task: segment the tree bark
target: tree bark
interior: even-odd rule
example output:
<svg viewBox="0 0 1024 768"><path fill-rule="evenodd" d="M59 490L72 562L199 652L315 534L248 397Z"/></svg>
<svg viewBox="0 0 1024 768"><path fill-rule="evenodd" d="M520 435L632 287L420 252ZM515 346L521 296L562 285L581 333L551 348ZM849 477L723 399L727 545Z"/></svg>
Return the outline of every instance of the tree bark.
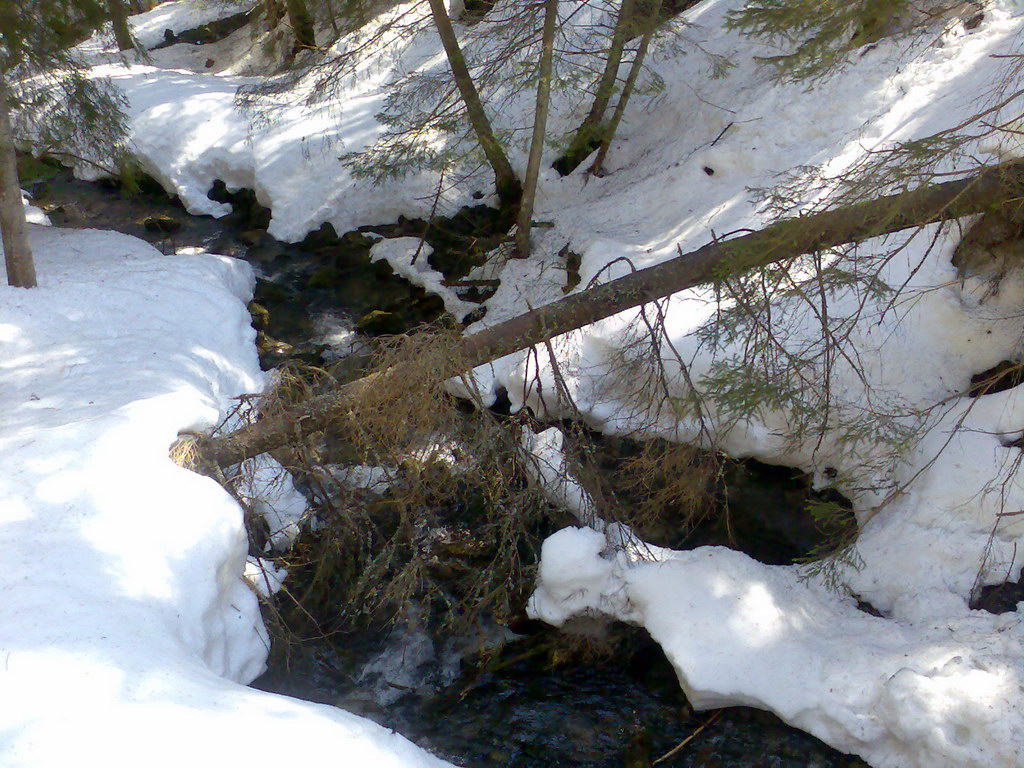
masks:
<svg viewBox="0 0 1024 768"><path fill-rule="evenodd" d="M610 144L617 131L641 70L651 41L657 28L658 20L663 0L653 0L652 6L646 19L644 31L628 73L627 78L615 108L612 118L600 137L600 145L596 156L589 170L591 174L597 175L601 173Z"/></svg>
<svg viewBox="0 0 1024 768"><path fill-rule="evenodd" d="M515 250L518 257L523 258L528 257L531 249L531 235L532 219L546 132L546 126L549 109L553 70L553 54L558 12L558 0L545 0L545 8L542 38L542 48L539 70L534 122L527 171L523 186L523 191L516 222Z"/></svg>
<svg viewBox="0 0 1024 768"><path fill-rule="evenodd" d="M14 140L6 89L0 84L0 234L2 238L8 282L11 286L29 288L36 287L37 283L33 257L26 233L25 213L18 174Z"/></svg>
<svg viewBox="0 0 1024 768"><path fill-rule="evenodd" d="M432 16L447 57L455 82L467 111L470 123L488 162L495 176L496 190L503 208L512 209L517 207L521 198L522 187L510 164L504 151L495 135L466 62L443 0L429 0Z"/></svg>
<svg viewBox="0 0 1024 768"><path fill-rule="evenodd" d="M626 310L692 287L804 254L940 221L1021 205L1024 188L1024 161L992 167L972 176L815 214L781 220L761 230L724 241L714 241L678 257L562 299L463 338L453 351L467 370ZM205 461L217 466L230 466L317 431L351 405L353 399L363 388L373 386L393 372L385 371L358 380L275 415L222 436L202 439L198 448Z"/></svg>
<svg viewBox="0 0 1024 768"><path fill-rule="evenodd" d="M286 11L297 48L316 48L315 31L313 19L304 0L285 0Z"/></svg>
<svg viewBox="0 0 1024 768"><path fill-rule="evenodd" d="M575 169L592 150L595 142L601 140L603 120L614 90L623 51L634 25L633 19L635 4L635 0L622 0L609 45L604 67L596 89L590 110L577 129L564 156L563 170L567 173Z"/></svg>
<svg viewBox="0 0 1024 768"><path fill-rule="evenodd" d="M132 50L135 46L128 22L129 11L123 0L106 0L107 7L112 23L115 40L120 51Z"/></svg>

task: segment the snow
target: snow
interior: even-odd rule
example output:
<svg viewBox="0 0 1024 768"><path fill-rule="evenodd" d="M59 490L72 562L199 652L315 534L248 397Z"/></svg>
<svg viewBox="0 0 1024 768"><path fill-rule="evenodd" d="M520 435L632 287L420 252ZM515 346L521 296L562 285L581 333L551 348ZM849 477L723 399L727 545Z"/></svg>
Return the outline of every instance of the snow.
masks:
<svg viewBox="0 0 1024 768"><path fill-rule="evenodd" d="M279 552L284 551L298 538L303 524L308 518L308 503L305 497L295 489L291 477L276 460L266 453L246 461L239 474L244 478L238 485L237 492L256 514L261 515L266 522L269 536L268 549ZM230 429L233 422L229 421L225 428Z"/></svg>
<svg viewBox="0 0 1024 768"><path fill-rule="evenodd" d="M25 219L27 223L42 225L48 225L51 223L48 216L39 208L31 205L30 196L22 189L22 202L25 209Z"/></svg>
<svg viewBox="0 0 1024 768"><path fill-rule="evenodd" d="M530 606L533 615L560 626L568 617L583 614L608 615L645 626L667 654L691 703L698 708L744 705L773 710L786 721L858 753L876 766L1020 765L1019 676L1021 636L1018 616L965 616L917 627L861 613L852 599L842 599L810 581L803 581L795 568L767 567L738 552L713 546L680 553L652 548L602 558L605 538L591 529L564 529L545 541L539 587ZM983 642L984 650L970 650Z"/></svg>
<svg viewBox="0 0 1024 768"><path fill-rule="evenodd" d="M580 612L641 624L663 646L694 706L757 705L878 767L1002 767L1024 763L1024 632L1019 611L997 616L968 609L974 587L1020 576L1024 501L1018 447L1024 404L1019 388L972 399L962 397L973 375L1022 352L1019 315L1024 283L1018 270L997 283L959 273L950 261L958 236L954 228L926 227L878 269L888 284L904 287L894 305L839 288L829 298L831 317L851 319L848 348L858 352L857 369L837 358L832 383L836 414L861 425L888 411L896 428L920 430L902 453L876 438L848 441L835 424L799 442L786 438L793 414L783 406L740 421L709 402L704 421L638 412L620 364L629 358L638 312L630 311L554 341L559 372L579 414L593 427L615 434L639 433L715 445L731 454L801 468L824 484L837 473L859 520L858 567L841 569L838 593L793 567L768 566L720 547L674 552L645 545L621 527L601 524L577 483L560 483L565 464L558 432L529 436L523 448L538 458L536 479L597 529L566 529L545 542L532 614L559 626ZM262 385L242 304L252 276L237 264L210 256L162 257L119 235L35 231L42 287L31 293L9 289L0 307L2 438L8 470L0 482L0 517L9 528L0 628L5 696L0 711L6 765L63 765L90 748L151 755L150 739L169 760L289 756L343 749L352 764L438 765L405 742L344 713L246 690L237 684L258 672L266 649L254 597L243 585L245 548L238 509L214 484L171 466L165 452L178 430L213 425L231 397ZM665 85L633 101L601 178L544 173L535 218L554 225L534 232L535 256L488 266L502 281L479 328L562 297L567 275L558 253L567 242L582 257L580 287L656 263L730 233L759 228L772 216L750 193L817 167L831 179L895 144L949 130L996 100L1024 28L1024 4L995 0L974 32L954 21L915 39L888 39L854 53L847 68L814 86L775 84L754 57L778 51L720 28L735 0L703 0L678 38L686 56L660 45L651 65ZM197 214L224 215L229 208L206 197L214 180L252 188L273 213L271 235L294 241L328 221L339 231L463 205L490 183L479 174L449 184L438 198L438 176L426 171L377 186L352 174L338 156L372 145L383 129L375 118L395 78L444 65L436 35L428 29L383 41L333 105L314 111L283 102L269 120L254 121L235 105L236 89L259 81L228 54L238 40L220 45L213 71L180 45L154 52L152 64L123 63L85 51L127 99L132 146L142 165ZM713 354L696 333L719 309L710 291L697 289L662 303L667 339L660 349L668 393L681 400L744 340ZM504 388L513 404L556 418L567 414L546 349L536 356L516 354L473 372L485 402ZM967 172L975 161L1021 157L1020 137L1011 131L973 143L938 164L941 173ZM374 253L407 278L436 291L440 281L408 242L384 241ZM786 320L784 343L797 350L819 331L807 304L778 299L772 313ZM135 29L184 28L199 4L164 3ZM579 120L579 94L561 92L550 124L555 135ZM505 131L526 124L531 100L508 96L496 120ZM803 191L794 210L805 210L837 193L835 182ZM1019 125L1020 98L985 119ZM860 260L890 251L893 240L876 239L860 246ZM566 46L598 12L588 9L566 29ZM716 55L735 64L725 78L708 79ZM884 616L861 613L850 594L872 603ZM425 13L403 3L393 14Z"/></svg>
<svg viewBox="0 0 1024 768"><path fill-rule="evenodd" d="M204 429L218 422L238 394L257 391L263 383L245 304L253 285L252 271L242 262L210 254L165 256L137 239L109 232L59 230L31 226L30 231L41 287L30 290L0 287L0 444L5 470L0 479L0 524L4 528L0 613L0 763L10 768L70 765L102 758L107 764L170 766L322 760L329 753L346 764L422 768L447 766L390 731L341 710L245 688L262 670L269 646L255 595L245 580L247 543L240 508L215 482L173 465L167 451L180 430Z"/></svg>
<svg viewBox="0 0 1024 768"><path fill-rule="evenodd" d="M882 620L859 612L851 599L792 568L764 566L739 553L712 547L674 553L653 547L621 546L588 530L564 531L546 542L532 613L559 625L575 613L600 614L643 625L664 648L694 706L705 708L741 704L766 708L844 751L856 752L875 766L1017 766L1024 756L1021 727L1024 632L1018 612L997 616L967 608L974 587L1020 576L1021 518L997 516L1024 508L1014 437L1020 434L1021 393L1016 389L971 400L962 396L972 375L1020 354L1021 275L1011 271L995 289L982 278L963 278L950 263L957 234L929 227L918 233L880 273L890 285L905 285L894 308L840 290L829 297L832 317L860 317L848 345L857 351L859 373L840 360L833 373L834 407L862 424L880 412L926 412L928 422L910 450L895 456L883 442L848 443L836 428L794 444L784 436L790 413L765 409L756 418L735 422L711 403L703 425L692 419L655 421L634 407L614 365L629 349L634 311L561 339L560 363L577 406L592 425L620 435L639 431L702 443L707 427L727 453L805 469L824 482L826 469L838 472L863 527L855 549L863 565L841 569L842 586L883 612ZM709 234L761 227L768 213L750 204L745 187L771 187L779 173L818 163L833 175L853 166L866 152L953 127L981 107L1002 74L995 54L1014 50L1021 27L1020 7L995 4L975 35L956 29L931 46L910 50L882 43L812 92L797 86L763 87L756 69L741 62L717 93L688 94L690 80L661 71L670 84L657 113L637 113L616 147L610 175L577 187L551 215L582 254L581 281L598 276L613 257L625 255L638 268L705 243ZM715 361L693 333L717 310L707 293L691 290L666 303L665 365L671 394L682 399ZM550 366L530 369L524 355L493 365L494 384L506 386L514 402L559 415ZM786 345L796 350L816 333L813 313L780 299L773 310L788 329ZM705 3L694 34L723 54L737 41L712 36L726 4ZM988 141L975 150L1005 156L1020 153L1005 139L997 149ZM859 259L890 247L877 239L861 246ZM642 224L614 213L622 210L643 210ZM743 338L719 353L723 359L742 350ZM510 291L506 298L524 308L524 299ZM909 415L898 420L908 430L917 423Z"/></svg>
<svg viewBox="0 0 1024 768"><path fill-rule="evenodd" d="M434 249L420 238L410 237L384 239L377 242L371 247L370 262L384 261L390 265L394 273L414 285L421 287L425 290L442 298L446 311L461 322L471 312L477 309L479 305L461 300L451 288L444 285L444 275L431 267L428 260Z"/></svg>

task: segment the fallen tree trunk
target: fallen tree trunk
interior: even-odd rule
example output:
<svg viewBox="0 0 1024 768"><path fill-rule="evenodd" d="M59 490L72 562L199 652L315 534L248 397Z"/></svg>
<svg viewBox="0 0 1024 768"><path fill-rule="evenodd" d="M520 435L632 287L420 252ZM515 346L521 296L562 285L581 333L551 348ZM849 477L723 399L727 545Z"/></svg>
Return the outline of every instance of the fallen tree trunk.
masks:
<svg viewBox="0 0 1024 768"><path fill-rule="evenodd" d="M451 353L465 371L623 311L711 281L812 252L932 223L995 210L1024 206L1024 163L1011 163L987 169L976 175L819 213L782 220L763 229L728 240L712 242L696 250L567 297L461 339ZM320 430L352 404L353 398L368 387L380 385L389 370L359 379L230 433L201 439L197 447L205 462L219 467L230 466Z"/></svg>

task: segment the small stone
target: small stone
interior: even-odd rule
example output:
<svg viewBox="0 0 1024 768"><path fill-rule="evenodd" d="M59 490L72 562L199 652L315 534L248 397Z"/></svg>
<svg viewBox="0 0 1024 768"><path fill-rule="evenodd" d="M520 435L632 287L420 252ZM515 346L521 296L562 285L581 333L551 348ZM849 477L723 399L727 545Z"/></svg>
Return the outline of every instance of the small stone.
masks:
<svg viewBox="0 0 1024 768"><path fill-rule="evenodd" d="M164 234L169 234L180 230L182 226L182 222L171 216L162 214L149 215L142 220L143 227L149 232Z"/></svg>
<svg viewBox="0 0 1024 768"><path fill-rule="evenodd" d="M357 327L365 333L373 335L401 333L402 329L401 320L392 313L381 310L374 310L361 317L357 322Z"/></svg>
<svg viewBox="0 0 1024 768"><path fill-rule="evenodd" d="M247 246L252 247L260 243L265 233L261 230L257 229L251 229L242 232L238 236L238 240Z"/></svg>

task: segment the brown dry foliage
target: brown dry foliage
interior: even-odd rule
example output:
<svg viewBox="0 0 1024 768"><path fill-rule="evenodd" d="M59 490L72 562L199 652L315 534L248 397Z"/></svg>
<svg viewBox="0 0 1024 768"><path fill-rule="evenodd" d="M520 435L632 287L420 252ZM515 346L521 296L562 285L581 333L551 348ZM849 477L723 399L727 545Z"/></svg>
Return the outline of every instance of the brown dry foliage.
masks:
<svg viewBox="0 0 1024 768"><path fill-rule="evenodd" d="M290 550L278 557L292 574L276 604L278 633L307 636L349 628L366 619L390 620L410 613L403 609L414 603L434 608L418 614L464 629L485 615L506 623L520 614L532 584L541 536L574 520L562 511L552 509L531 482L519 444L522 426L532 424L528 413L504 418L482 407L470 408L448 394L444 385L463 368L451 354L458 336L454 331L432 328L383 341L370 364L373 384L359 390L350 408L310 442L280 450L275 456L318 503L314 521ZM588 431L565 424L570 465L596 501L603 517L646 527L665 516L685 528L709 512L706 490L715 470L699 450L662 441L637 444L621 462L613 462ZM280 371L277 387L258 401L258 412L270 414L336 382L329 371L308 368ZM330 468L361 465L385 468L389 487L378 493L339 481Z"/></svg>

